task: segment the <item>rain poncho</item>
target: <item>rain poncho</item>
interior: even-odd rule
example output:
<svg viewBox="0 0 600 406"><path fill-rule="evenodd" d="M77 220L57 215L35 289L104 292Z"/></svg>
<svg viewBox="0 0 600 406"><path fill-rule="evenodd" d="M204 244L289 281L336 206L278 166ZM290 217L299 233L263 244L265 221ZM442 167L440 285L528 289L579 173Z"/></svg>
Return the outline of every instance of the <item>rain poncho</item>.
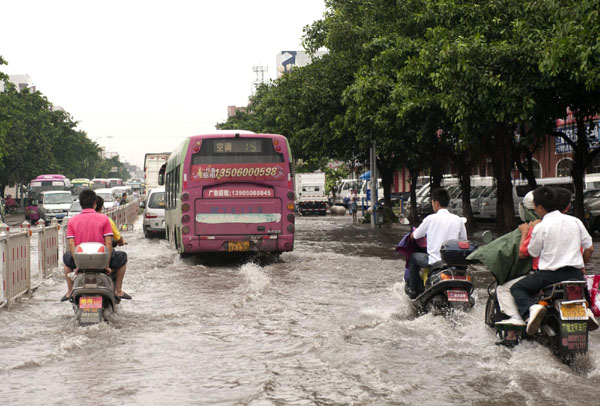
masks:
<svg viewBox="0 0 600 406"><path fill-rule="evenodd" d="M396 250L399 254L405 258L406 262L405 266L404 279L407 282L409 278L409 258L413 252L426 252L427 245L427 241L425 237L415 240L410 238L410 234L415 228L413 227L411 232L407 233L401 240L397 245Z"/></svg>
<svg viewBox="0 0 600 406"><path fill-rule="evenodd" d="M512 279L528 274L532 269L532 258L528 257L523 259L519 259L519 247L521 239L521 232L518 228L500 237L486 245L482 246L470 255L467 259L481 262L491 271L499 285L504 283ZM525 209L523 221L532 221L537 219L538 217L532 209Z"/></svg>

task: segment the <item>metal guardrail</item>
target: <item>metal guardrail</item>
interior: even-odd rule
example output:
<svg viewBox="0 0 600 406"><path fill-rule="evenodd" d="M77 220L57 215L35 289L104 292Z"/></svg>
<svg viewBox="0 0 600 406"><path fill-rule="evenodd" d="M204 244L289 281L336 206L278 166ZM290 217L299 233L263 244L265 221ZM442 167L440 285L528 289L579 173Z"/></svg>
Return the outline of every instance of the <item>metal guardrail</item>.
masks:
<svg viewBox="0 0 600 406"><path fill-rule="evenodd" d="M8 305L13 300L25 294L29 294L35 289L40 286L44 279L50 277L54 269L59 267L59 240L64 250L69 246L66 242L66 231L68 224L68 218L65 218L61 227L54 218L48 227L42 219L36 226L31 226L25 221L19 228L11 229L5 224L0 224L0 257L1 261L0 278L0 308ZM110 209L106 213L115 223L119 228L124 224L132 224L139 212L139 198L125 205ZM62 240L59 232L63 227Z"/></svg>
<svg viewBox="0 0 600 406"><path fill-rule="evenodd" d="M55 221L46 227L43 222L38 226L32 227L25 221L20 228L12 230L6 224L0 225L0 251L1 255L0 286L0 308L5 306L12 300L29 293L40 285L44 279L52 275L52 270L58 267L59 240L58 233L60 225Z"/></svg>

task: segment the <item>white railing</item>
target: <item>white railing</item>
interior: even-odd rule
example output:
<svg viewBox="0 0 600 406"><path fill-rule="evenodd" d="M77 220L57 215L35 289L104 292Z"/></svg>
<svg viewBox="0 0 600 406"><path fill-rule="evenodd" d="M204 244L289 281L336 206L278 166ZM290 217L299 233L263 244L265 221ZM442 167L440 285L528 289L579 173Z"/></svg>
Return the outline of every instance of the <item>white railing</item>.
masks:
<svg viewBox="0 0 600 406"><path fill-rule="evenodd" d="M54 268L58 267L59 241L58 231L60 226L55 221L46 227L42 222L39 226L31 227L25 222L18 228L11 230L7 225L0 225L0 250L1 256L0 287L0 307L4 307L10 301L30 292L41 284L44 278L50 277Z"/></svg>
<svg viewBox="0 0 600 406"><path fill-rule="evenodd" d="M19 228L11 229L6 224L0 224L0 256L1 260L0 281L0 308L4 307L13 300L23 295L28 294L41 285L44 279L50 277L54 269L58 268L62 261L62 257L59 257L60 245L66 250L68 246L66 242L66 229L68 225L68 218L65 218L61 227L54 218L48 227L43 220L39 221L37 226L31 226L25 221ZM119 228L124 224L132 224L139 213L139 198L127 204L111 209L106 212ZM62 226L63 232L59 233Z"/></svg>

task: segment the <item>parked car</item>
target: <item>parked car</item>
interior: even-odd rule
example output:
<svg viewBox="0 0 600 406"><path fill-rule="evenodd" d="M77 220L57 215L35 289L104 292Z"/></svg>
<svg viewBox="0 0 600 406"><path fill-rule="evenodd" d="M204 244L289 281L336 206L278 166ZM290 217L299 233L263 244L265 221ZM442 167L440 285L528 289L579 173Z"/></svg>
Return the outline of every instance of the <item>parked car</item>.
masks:
<svg viewBox="0 0 600 406"><path fill-rule="evenodd" d="M151 238L157 235L165 236L165 187L158 187L149 191L145 201L141 202L140 205L144 210L143 215L143 226L144 236L147 238Z"/></svg>

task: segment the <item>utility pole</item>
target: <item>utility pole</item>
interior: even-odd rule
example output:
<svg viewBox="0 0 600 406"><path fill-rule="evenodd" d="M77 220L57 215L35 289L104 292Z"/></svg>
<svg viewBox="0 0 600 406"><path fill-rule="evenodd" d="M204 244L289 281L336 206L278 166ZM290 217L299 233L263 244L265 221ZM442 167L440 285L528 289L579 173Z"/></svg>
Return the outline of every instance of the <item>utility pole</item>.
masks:
<svg viewBox="0 0 600 406"><path fill-rule="evenodd" d="M252 69L255 74L256 75L255 80L253 83L252 94L254 94L257 87L261 84L265 83L265 78L266 74L268 71L268 66L257 65L253 65Z"/></svg>

